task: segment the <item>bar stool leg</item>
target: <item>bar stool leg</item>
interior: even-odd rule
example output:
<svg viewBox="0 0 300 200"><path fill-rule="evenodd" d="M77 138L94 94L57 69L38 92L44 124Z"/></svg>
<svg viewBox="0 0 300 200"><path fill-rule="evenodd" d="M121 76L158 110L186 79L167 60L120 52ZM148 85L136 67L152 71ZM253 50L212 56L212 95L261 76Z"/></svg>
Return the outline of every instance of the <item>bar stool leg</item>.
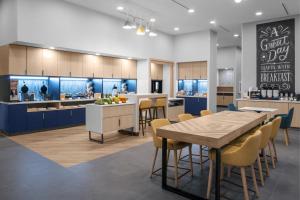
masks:
<svg viewBox="0 0 300 200"><path fill-rule="evenodd" d="M152 117L151 108L147 109L149 110L149 115L150 119L149 120L148 125L151 126L150 122L153 120Z"/></svg>
<svg viewBox="0 0 300 200"><path fill-rule="evenodd" d="M174 159L175 173L175 187L178 187L178 168L177 155L177 151L175 148L174 153Z"/></svg>

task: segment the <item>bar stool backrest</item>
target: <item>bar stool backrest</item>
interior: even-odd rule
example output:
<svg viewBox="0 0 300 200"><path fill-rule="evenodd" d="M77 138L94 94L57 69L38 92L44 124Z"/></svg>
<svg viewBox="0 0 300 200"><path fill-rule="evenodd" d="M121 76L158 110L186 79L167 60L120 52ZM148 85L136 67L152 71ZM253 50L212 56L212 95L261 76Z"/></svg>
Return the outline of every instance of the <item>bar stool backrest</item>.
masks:
<svg viewBox="0 0 300 200"><path fill-rule="evenodd" d="M160 148L161 148L162 144L162 139L156 135L157 131L157 129L164 126L169 125L171 124L169 120L167 119L156 119L152 121L151 120L151 125L153 132L153 138L154 146Z"/></svg>
<svg viewBox="0 0 300 200"><path fill-rule="evenodd" d="M141 100L139 106L140 109L146 109L151 108L152 105L152 101L150 100Z"/></svg>
<svg viewBox="0 0 300 200"><path fill-rule="evenodd" d="M158 107L165 107L166 105L166 98L160 98L156 99L156 101L155 106Z"/></svg>
<svg viewBox="0 0 300 200"><path fill-rule="evenodd" d="M260 127L259 129L262 133L260 145L260 149L264 149L268 144L269 141L271 137L272 131L273 125L272 127L272 122L270 122Z"/></svg>
<svg viewBox="0 0 300 200"><path fill-rule="evenodd" d="M190 114L180 114L179 113L178 118L180 122L192 119L195 118Z"/></svg>
<svg viewBox="0 0 300 200"><path fill-rule="evenodd" d="M200 113L201 116L204 116L209 115L214 113L209 110L201 110Z"/></svg>
<svg viewBox="0 0 300 200"><path fill-rule="evenodd" d="M276 116L276 118L272 120L272 130L271 137L270 137L272 140L275 139L278 133L282 119L279 115L277 118Z"/></svg>

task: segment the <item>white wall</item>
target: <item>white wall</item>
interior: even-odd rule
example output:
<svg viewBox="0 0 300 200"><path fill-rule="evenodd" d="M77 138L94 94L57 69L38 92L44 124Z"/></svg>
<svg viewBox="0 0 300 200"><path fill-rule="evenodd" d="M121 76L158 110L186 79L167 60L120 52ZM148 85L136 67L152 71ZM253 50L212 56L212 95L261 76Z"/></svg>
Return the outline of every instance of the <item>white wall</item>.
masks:
<svg viewBox="0 0 300 200"><path fill-rule="evenodd" d="M41 44L58 47L87 51L97 52L112 55L129 56L139 58L155 58L159 59L172 60L173 56L173 36L158 32L158 37L153 38L140 36L137 36L134 31L121 29L124 21L102 14L98 12L59 0L18 0L18 41L37 44Z"/></svg>
<svg viewBox="0 0 300 200"><path fill-rule="evenodd" d="M17 40L17 1L15 0L0 0L0 45L4 45L10 43L11 43Z"/></svg>
<svg viewBox="0 0 300 200"><path fill-rule="evenodd" d="M229 68L233 68L234 71L233 80L232 80L236 96L238 99L240 96L240 91L241 71L241 49L238 47L221 47L223 48L218 48L217 57L217 68L220 69ZM219 70L218 78L220 79L220 72ZM218 80L219 85L223 81Z"/></svg>
<svg viewBox="0 0 300 200"><path fill-rule="evenodd" d="M274 21L278 21L284 19L293 18L292 16L287 18L273 19L273 20L257 22L253 23L247 23L242 25L242 82L242 92L248 91L248 87L256 87L256 25L262 23ZM296 93L300 93L300 39L299 34L300 36L300 15L296 15L298 16L294 16L295 20L295 85Z"/></svg>
<svg viewBox="0 0 300 200"><path fill-rule="evenodd" d="M217 47L216 48L217 40L217 34L211 31L203 31L199 32L191 33L177 36L174 39L174 59L177 63L179 62L202 61L208 61L208 89L209 87L208 96L208 108L213 111L217 110L216 109L216 88L217 82L216 77ZM178 80L177 74L177 70L174 70L174 76ZM177 92L177 85L175 82L175 88L176 88L175 92Z"/></svg>
<svg viewBox="0 0 300 200"><path fill-rule="evenodd" d="M150 61L149 59L146 59L142 60L138 60L137 65L137 93L147 93L151 92L151 79L150 72L151 68L150 65Z"/></svg>

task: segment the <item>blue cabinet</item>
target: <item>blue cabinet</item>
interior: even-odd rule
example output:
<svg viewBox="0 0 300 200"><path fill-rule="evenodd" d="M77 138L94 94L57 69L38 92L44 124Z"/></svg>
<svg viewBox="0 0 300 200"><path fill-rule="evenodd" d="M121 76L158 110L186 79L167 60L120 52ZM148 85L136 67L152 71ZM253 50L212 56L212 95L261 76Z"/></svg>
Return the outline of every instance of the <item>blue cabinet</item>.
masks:
<svg viewBox="0 0 300 200"><path fill-rule="evenodd" d="M58 111L57 120L57 124L59 127L68 126L72 124L72 119L71 110L58 110L57 113Z"/></svg>
<svg viewBox="0 0 300 200"><path fill-rule="evenodd" d="M47 111L43 113L44 127L45 129L49 129L54 128L58 126L58 121L57 117L58 115L57 111Z"/></svg>
<svg viewBox="0 0 300 200"><path fill-rule="evenodd" d="M43 112L28 112L27 115L27 131L31 131L42 130L44 127L44 125Z"/></svg>
<svg viewBox="0 0 300 200"><path fill-rule="evenodd" d="M27 106L22 104L14 105L14 104L12 105L6 105L7 107L7 116L5 131L6 132L12 133L12 134L20 132L25 132L27 129L27 114L26 116L27 110Z"/></svg>
<svg viewBox="0 0 300 200"><path fill-rule="evenodd" d="M27 112L27 104L0 104L0 130L4 131L7 135L14 135L20 133L39 131L50 129L56 129L54 128L73 126L83 124L85 123L85 108L78 108L62 110L52 110L32 112Z"/></svg>
<svg viewBox="0 0 300 200"><path fill-rule="evenodd" d="M185 112L194 115L200 115L200 111L203 110L207 109L207 98L199 97L184 97L185 101ZM180 98L182 98L181 96Z"/></svg>
<svg viewBox="0 0 300 200"><path fill-rule="evenodd" d="M77 108L79 109L75 109L71 110L72 120L72 124L81 124L85 123L85 108Z"/></svg>

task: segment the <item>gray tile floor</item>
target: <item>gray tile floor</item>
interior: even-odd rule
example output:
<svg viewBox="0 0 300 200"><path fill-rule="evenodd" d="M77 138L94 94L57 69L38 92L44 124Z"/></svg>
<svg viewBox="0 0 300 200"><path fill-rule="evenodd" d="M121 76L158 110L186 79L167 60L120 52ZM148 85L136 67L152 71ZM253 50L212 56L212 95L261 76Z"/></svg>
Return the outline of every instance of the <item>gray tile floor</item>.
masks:
<svg viewBox="0 0 300 200"><path fill-rule="evenodd" d="M151 142L137 147L105 157L69 168L64 168L57 164L11 141L5 137L0 137L0 200L46 200L69 199L76 200L99 199L112 200L116 199L129 200L137 199L141 200L152 199L165 199L179 200L184 198L162 190L160 183L160 177L149 178L149 172L153 156L153 147ZM291 145L288 147L284 146L281 140L282 133L278 136L277 144L279 156L279 161L276 169L271 169L271 176L267 178L265 186L260 188L261 195L259 199L264 200L299 200L300 186L300 130L290 129ZM205 194L207 180L207 165L200 174L199 165L194 165L195 177L186 177L180 182L180 186L196 194ZM242 199L242 189L238 187L222 182L222 194L232 199ZM235 175L230 179L237 183L241 182L239 176ZM194 151L199 151L196 145ZM251 180L248 181L250 186ZM168 174L172 175L172 171Z"/></svg>

